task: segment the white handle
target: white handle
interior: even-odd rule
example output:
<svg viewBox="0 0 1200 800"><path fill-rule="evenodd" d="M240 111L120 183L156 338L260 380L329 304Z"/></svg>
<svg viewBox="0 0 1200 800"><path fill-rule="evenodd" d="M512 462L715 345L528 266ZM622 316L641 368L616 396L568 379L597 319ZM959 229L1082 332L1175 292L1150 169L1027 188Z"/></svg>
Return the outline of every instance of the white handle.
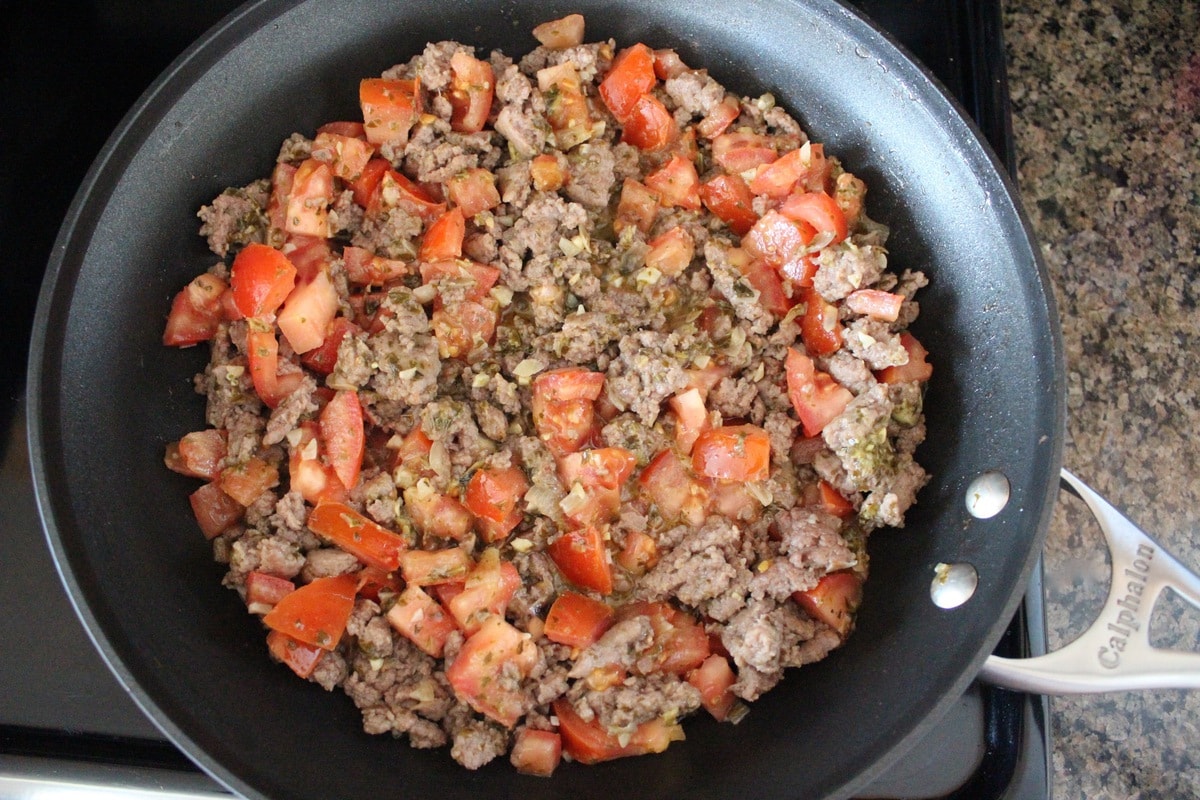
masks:
<svg viewBox="0 0 1200 800"><path fill-rule="evenodd" d="M1106 538L1111 555L1112 579L1106 604L1089 629L1067 646L1046 655L1023 660L989 656L981 672L982 679L1007 688L1042 694L1071 694L1161 688L1200 688L1200 654L1151 647L1149 629L1153 609L1163 589L1168 587L1200 609L1200 579L1087 485L1064 468L1061 478L1088 504Z"/></svg>

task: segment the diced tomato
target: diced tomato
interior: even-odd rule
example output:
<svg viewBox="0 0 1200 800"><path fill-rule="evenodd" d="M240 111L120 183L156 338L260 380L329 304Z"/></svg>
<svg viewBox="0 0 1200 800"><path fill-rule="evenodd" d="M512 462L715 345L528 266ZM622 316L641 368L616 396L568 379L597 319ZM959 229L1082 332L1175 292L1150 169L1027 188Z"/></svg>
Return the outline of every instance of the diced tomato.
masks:
<svg viewBox="0 0 1200 800"><path fill-rule="evenodd" d="M767 196L777 200L785 197L798 185L801 189L822 190L829 171L829 164L824 157L822 144L805 143L806 145L788 152L769 164L759 168L749 184L751 190L754 194Z"/></svg>
<svg viewBox="0 0 1200 800"><path fill-rule="evenodd" d="M602 532L597 527L589 527L579 530L569 531L562 534L548 545L547 552L565 578L575 585L595 591L603 595L611 594L613 590L612 568Z"/></svg>
<svg viewBox="0 0 1200 800"><path fill-rule="evenodd" d="M271 190L267 207L268 229L266 244L273 247L281 247L287 237L285 230L286 214L288 202L297 168L289 163L277 163L272 173Z"/></svg>
<svg viewBox="0 0 1200 800"><path fill-rule="evenodd" d="M321 460L319 441L319 425L316 421L308 420L299 424L295 439L289 438L290 453L289 458L289 469L290 489L300 492L306 501L315 505L325 501L344 502L348 493L331 466Z"/></svg>
<svg viewBox="0 0 1200 800"><path fill-rule="evenodd" d="M692 367L685 370L687 388L696 388L705 400L710 391L722 380L731 374L730 367L711 361L705 368Z"/></svg>
<svg viewBox="0 0 1200 800"><path fill-rule="evenodd" d="M752 288L759 292L759 304L777 317L784 317L794 304L786 293L781 279L777 271L761 260L751 258L749 253L739 248L729 250L729 260L743 275Z"/></svg>
<svg viewBox="0 0 1200 800"><path fill-rule="evenodd" d="M278 375L278 344L274 327L255 318L250 320L246 336L247 356L253 385L258 396L267 405L272 408L276 407L285 396L280 389Z"/></svg>
<svg viewBox="0 0 1200 800"><path fill-rule="evenodd" d="M439 603L417 585L409 585L397 597L395 603L387 613L387 620L393 628L411 641L422 651L435 658L443 657L446 641L457 628L453 619Z"/></svg>
<svg viewBox="0 0 1200 800"><path fill-rule="evenodd" d="M785 366L789 398L801 422L804 435L810 437L817 436L827 424L842 413L853 398L853 394L827 374L816 369L812 359L793 348L789 348Z"/></svg>
<svg viewBox="0 0 1200 800"><path fill-rule="evenodd" d="M611 521L620 509L621 488L636 466L636 456L623 448L606 447L565 454L559 460L559 476L568 494L560 504L566 518L578 526L589 526Z"/></svg>
<svg viewBox="0 0 1200 800"><path fill-rule="evenodd" d="M405 507L417 528L426 535L459 541L463 540L474 526L474 518L470 511L457 499L422 487L412 487L404 491Z"/></svg>
<svg viewBox="0 0 1200 800"><path fill-rule="evenodd" d="M522 520L524 516L519 503L529 489L529 484L524 472L517 466L503 467L486 467L476 470L467 485L465 500L467 507L476 516L476 527L485 542L492 543L505 538Z"/></svg>
<svg viewBox="0 0 1200 800"><path fill-rule="evenodd" d="M445 203L439 202L425 189L394 169L388 169L380 177L366 207L366 211L369 216L376 216L385 211L395 208L399 208L420 217L423 221L428 222L435 220L447 211Z"/></svg>
<svg viewBox="0 0 1200 800"><path fill-rule="evenodd" d="M286 233L320 237L329 237L328 209L333 193L333 173L330 164L310 157L300 164L293 178L292 190L289 194L283 228Z"/></svg>
<svg viewBox="0 0 1200 800"><path fill-rule="evenodd" d="M763 505L748 489L744 482L709 478L704 478L704 484L707 492L709 513L716 513L736 522L753 522L761 516Z"/></svg>
<svg viewBox="0 0 1200 800"><path fill-rule="evenodd" d="M365 134L368 141L377 145L387 143L402 145L406 143L412 126L421 113L421 94L418 80L390 80L379 78L361 80L359 94L364 121Z"/></svg>
<svg viewBox="0 0 1200 800"><path fill-rule="evenodd" d="M645 184L648 189L658 195L660 204L664 206L675 206L691 210L699 210L701 206L699 191L700 182L694 163L680 156L674 156L656 171L646 176Z"/></svg>
<svg viewBox="0 0 1200 800"><path fill-rule="evenodd" d="M743 238L742 245L745 250L777 269L797 257L812 240L815 232L810 226L794 221L771 209L758 220Z"/></svg>
<svg viewBox="0 0 1200 800"><path fill-rule="evenodd" d="M365 433L363 411L356 392L352 390L339 390L325 406L320 415L320 434L326 457L342 484L348 489L353 489L357 483L365 451Z"/></svg>
<svg viewBox="0 0 1200 800"><path fill-rule="evenodd" d="M351 320L344 317L335 317L328 326L321 345L304 353L301 359L303 365L321 375L328 375L332 373L337 363L338 351L343 340L349 335L353 335L361 331Z"/></svg>
<svg viewBox="0 0 1200 800"><path fill-rule="evenodd" d="M566 151L591 137L592 133L592 123L586 99L582 91L579 76L573 62L567 61L561 64L541 69L537 74L539 90L545 95L547 120L555 134L555 140L560 150Z"/></svg>
<svg viewBox="0 0 1200 800"><path fill-rule="evenodd" d="M592 764L623 757L664 752L671 742L683 739L682 727L677 723L668 724L659 719L651 720L640 725L626 738L610 733L597 718L587 723L576 713L569 700L561 698L553 702L554 715L559 719L559 729L564 750L573 760L585 764Z"/></svg>
<svg viewBox="0 0 1200 800"><path fill-rule="evenodd" d="M343 249L342 258L347 278L352 283L358 285L383 285L412 273L412 264L398 259L389 259L378 256L363 248L348 245Z"/></svg>
<svg viewBox="0 0 1200 800"><path fill-rule="evenodd" d="M491 209L500 204L501 198L495 184L495 176L488 170L481 168L469 168L451 177L447 182L447 196L458 207L465 218L471 218L483 211Z"/></svg>
<svg viewBox="0 0 1200 800"><path fill-rule="evenodd" d="M269 651L274 658L289 667L298 676L306 679L310 677L326 651L319 647L301 642L278 631L272 630L267 635L266 639Z"/></svg>
<svg viewBox="0 0 1200 800"><path fill-rule="evenodd" d="M367 565L390 572L400 568L402 555L408 550L408 542L400 535L384 528L343 503L337 502L325 502L317 505L309 515L307 525L313 532L351 554Z"/></svg>
<svg viewBox="0 0 1200 800"><path fill-rule="evenodd" d="M218 429L208 429L186 434L173 448L176 458L173 464L168 460L168 466L182 474L211 481L217 477L227 453L226 431Z"/></svg>
<svg viewBox="0 0 1200 800"><path fill-rule="evenodd" d="M320 347L330 324L339 310L339 296L327 271L321 270L309 281L298 284L289 295L277 317L278 326L295 353L301 354Z"/></svg>
<svg viewBox="0 0 1200 800"><path fill-rule="evenodd" d="M832 237L829 244L836 244L845 239L848 233L848 226L844 213L833 198L823 192L808 192L800 194L794 194L787 198L780 207L779 212L790 219L806 222L819 232L828 234Z"/></svg>
<svg viewBox="0 0 1200 800"><path fill-rule="evenodd" d="M183 289L174 298L164 331L163 344L168 346L187 347L213 338L222 319L222 299L228 286L220 278L208 273L203 273L194 279Z"/></svg>
<svg viewBox="0 0 1200 800"><path fill-rule="evenodd" d="M223 491L218 480L203 485L188 497L195 517L200 528L206 539L212 539L224 532L241 519L245 510L243 506Z"/></svg>
<svg viewBox="0 0 1200 800"><path fill-rule="evenodd" d="M625 543L615 559L619 565L629 572L635 575L641 575L653 568L657 564L659 556L657 543L652 537L639 531L631 531L626 533Z"/></svg>
<svg viewBox="0 0 1200 800"><path fill-rule="evenodd" d="M638 477L639 488L648 501L652 504L665 522L670 523L681 521L697 526L703 523L706 514L707 492L689 471L687 463L673 450L668 449L657 455Z"/></svg>
<svg viewBox="0 0 1200 800"><path fill-rule="evenodd" d="M654 74L660 79L665 81L671 78L678 77L689 69L674 49L660 49L654 51Z"/></svg>
<svg viewBox="0 0 1200 800"><path fill-rule="evenodd" d="M353 575L340 575L335 577L320 578L298 588L281 599L262 619L265 625L300 642L329 650L335 649L344 631L346 624L353 609L357 590L357 578Z"/></svg>
<svg viewBox="0 0 1200 800"><path fill-rule="evenodd" d="M473 565L469 554L459 546L435 551L419 550L408 550L400 554L400 568L406 583L426 586L465 580Z"/></svg>
<svg viewBox="0 0 1200 800"><path fill-rule="evenodd" d="M712 654L701 665L689 674L687 680L700 692L702 706L718 721L725 721L736 702L736 698L731 689L736 679L727 659L721 655Z"/></svg>
<svg viewBox="0 0 1200 800"><path fill-rule="evenodd" d="M231 286L236 307L246 318L273 314L291 292L295 285L297 270L284 254L273 248L253 242L242 249L234 259L231 269Z"/></svg>
<svg viewBox="0 0 1200 800"><path fill-rule="evenodd" d="M521 578L516 568L511 562L500 559L498 550L489 547L483 553L467 577L461 590L447 601L447 607L459 626L469 635L477 631L487 615L496 615L503 618L508 605L521 585Z"/></svg>
<svg viewBox="0 0 1200 800"><path fill-rule="evenodd" d="M704 398L697 388L690 388L674 395L668 400L675 417L675 434L676 444L681 453L688 454L700 434L710 427L709 420Z"/></svg>
<svg viewBox="0 0 1200 800"><path fill-rule="evenodd" d="M421 262L431 262L461 258L465 232L465 218L461 208L456 207L439 217L425 232L421 242L419 257Z"/></svg>
<svg viewBox="0 0 1200 800"><path fill-rule="evenodd" d="M712 140L724 133L740 114L740 103L734 95L726 95L722 101L710 110L708 114L697 124L696 129L701 137Z"/></svg>
<svg viewBox="0 0 1200 800"><path fill-rule="evenodd" d="M562 188L568 181L569 176L563 162L559 162L559 158L551 154L542 154L531 159L530 164L531 179L535 190L543 192L555 192Z"/></svg>
<svg viewBox="0 0 1200 800"><path fill-rule="evenodd" d="M643 94L637 101L627 118L623 120L624 125L622 141L646 151L655 151L666 147L678 138L680 131L673 117L660 100L650 94Z"/></svg>
<svg viewBox="0 0 1200 800"><path fill-rule="evenodd" d="M363 138L330 132L319 132L312 146L312 157L329 164L335 176L347 181L352 181L358 178L374 153L374 147Z"/></svg>
<svg viewBox="0 0 1200 800"><path fill-rule="evenodd" d="M727 224L732 231L739 236L748 233L759 217L752 208L753 198L748 187L743 179L737 175L718 175L699 187L700 197L703 203L710 211Z"/></svg>
<svg viewBox="0 0 1200 800"><path fill-rule="evenodd" d="M478 712L507 727L512 727L526 711L527 698L519 686L503 676L506 665L511 665L521 678L528 676L537 662L537 649L527 633L523 633L495 614L486 618L478 630L465 641L458 655L446 670L446 677L458 697L466 702Z"/></svg>
<svg viewBox="0 0 1200 800"><path fill-rule="evenodd" d="M399 595L402 590L402 579L397 573L367 566L358 572L358 596L377 602L381 602L381 595L386 592L393 597Z"/></svg>
<svg viewBox="0 0 1200 800"><path fill-rule="evenodd" d="M561 760L562 744L560 735L556 732L523 727L517 731L510 756L510 761L519 773L541 777L551 777Z"/></svg>
<svg viewBox="0 0 1200 800"><path fill-rule="evenodd" d="M328 270L333 260L333 253L327 238L295 234L289 234L279 248L297 270L297 284L305 283L314 279L319 272Z"/></svg>
<svg viewBox="0 0 1200 800"><path fill-rule="evenodd" d="M855 511L854 505L828 482L822 479L818 484L819 494L823 508L831 514L840 518L846 518L853 515Z"/></svg>
<svg viewBox="0 0 1200 800"><path fill-rule="evenodd" d="M402 437L391 459L390 468L394 473L403 473L411 478L409 485L421 478L429 478L435 475L430 465L429 460L433 442L418 426L413 428L409 433Z"/></svg>
<svg viewBox="0 0 1200 800"><path fill-rule="evenodd" d="M625 122L632 115L639 100L642 96L651 91L657 82L654 70L655 55L646 45L638 43L618 53L609 71L599 86L599 93L611 113L620 121Z"/></svg>
<svg viewBox="0 0 1200 800"><path fill-rule="evenodd" d="M620 233L625 227L634 226L644 234L648 233L653 224L659 208L658 197L643 184L631 178L626 178L623 183L615 217L613 224L615 232Z"/></svg>
<svg viewBox="0 0 1200 800"><path fill-rule="evenodd" d="M900 334L900 342L909 354L909 360L905 365L887 367L879 372L877 376L882 383L895 383L915 381L921 382L930 380L934 368L926 360L928 353L918 340L908 332Z"/></svg>
<svg viewBox="0 0 1200 800"><path fill-rule="evenodd" d="M681 226L675 226L651 240L648 244L650 249L645 256L645 266L660 270L662 274L673 277L679 275L689 266L695 255L695 243L693 237Z"/></svg>
<svg viewBox="0 0 1200 800"><path fill-rule="evenodd" d="M465 300L478 303L485 298L498 280L500 273L499 269L467 260L460 259L423 263L419 266L423 284L436 285L440 295L447 284L454 284L454 294L462 296Z"/></svg>
<svg viewBox="0 0 1200 800"><path fill-rule="evenodd" d="M287 595L296 589L295 584L288 579L257 571L251 571L246 575L245 584L246 593L245 600L250 613L259 614L265 614Z"/></svg>
<svg viewBox="0 0 1200 800"><path fill-rule="evenodd" d="M842 326L839 319L837 306L827 301L811 286L804 290L802 298L806 305L805 312L801 320L801 334L806 350L813 355L829 355L840 349L843 343Z"/></svg>
<svg viewBox="0 0 1200 800"><path fill-rule="evenodd" d="M474 58L461 49L451 57L450 64L452 74L448 97L452 110L451 127L454 131L473 133L481 131L486 123L492 105L495 83L493 69L489 63Z"/></svg>
<svg viewBox="0 0 1200 800"><path fill-rule="evenodd" d="M850 293L845 299L845 304L848 309L857 314L863 314L882 321L893 322L898 318L904 299L902 295L871 289L861 289Z"/></svg>
<svg viewBox="0 0 1200 800"><path fill-rule="evenodd" d="M723 480L752 482L762 480L768 476L770 463L770 441L764 429L751 425L723 426L700 434L692 450L692 467L698 474Z"/></svg>
<svg viewBox="0 0 1200 800"><path fill-rule="evenodd" d="M539 436L555 456L576 451L585 444L592 432L594 417L594 401L600 396L604 381L604 373L588 371L577 367L569 367L542 373L535 378L532 385L532 412L534 424Z"/></svg>
<svg viewBox="0 0 1200 800"><path fill-rule="evenodd" d="M494 300L486 299L482 302L464 301L434 311L431 317L431 327L439 347L439 356L443 359L460 358L470 363L477 362L492 341L499 318L498 307Z"/></svg>
<svg viewBox="0 0 1200 800"><path fill-rule="evenodd" d="M826 574L814 588L806 591L793 593L793 597L803 610L812 618L826 624L844 639L853 627L854 617L862 599L862 579L858 574L850 570Z"/></svg>
<svg viewBox="0 0 1200 800"><path fill-rule="evenodd" d="M389 160L382 158L371 158L364 167L358 178L350 182L350 188L352 189L354 202L365 209L378 188L384 174L393 168Z"/></svg>
<svg viewBox="0 0 1200 800"><path fill-rule="evenodd" d="M772 144L771 138L765 135L744 132L722 133L713 139L712 148L713 160L727 172L732 175L741 175L762 165L771 163L778 158L778 154Z"/></svg>
<svg viewBox="0 0 1200 800"><path fill-rule="evenodd" d="M225 468L218 478L221 490L243 506L251 506L262 493L279 484L278 470L258 457L250 457L246 462Z"/></svg>
<svg viewBox="0 0 1200 800"><path fill-rule="evenodd" d="M544 634L551 641L577 648L585 648L598 640L614 621L615 613L611 606L578 593L567 591L559 595L552 605L547 615Z"/></svg>
<svg viewBox="0 0 1200 800"><path fill-rule="evenodd" d="M702 625L687 612L677 609L665 602L642 602L629 603L618 609L617 617L619 621L638 616L647 616L654 632L654 650L658 653L655 670L675 674L685 674L700 666L711 653L708 635Z"/></svg>
<svg viewBox="0 0 1200 800"><path fill-rule="evenodd" d="M585 20L582 15L577 13L568 15L562 18L545 22L534 27L532 34L541 44L550 49L564 49L582 44L584 35Z"/></svg>
<svg viewBox="0 0 1200 800"><path fill-rule="evenodd" d="M317 128L317 132L318 136L322 134L331 134L348 137L357 138L365 140L365 128L363 122L349 121L336 121L323 124Z"/></svg>

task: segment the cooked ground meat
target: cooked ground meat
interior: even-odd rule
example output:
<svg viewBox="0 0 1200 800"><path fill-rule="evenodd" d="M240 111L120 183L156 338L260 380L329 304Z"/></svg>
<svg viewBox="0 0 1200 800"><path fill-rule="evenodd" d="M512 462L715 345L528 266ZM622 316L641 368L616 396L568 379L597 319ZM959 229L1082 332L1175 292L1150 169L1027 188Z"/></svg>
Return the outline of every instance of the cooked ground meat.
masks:
<svg viewBox="0 0 1200 800"><path fill-rule="evenodd" d="M921 272L887 273L886 228L866 216L866 184L816 147L808 157L817 171L781 193L830 189L849 235L835 242L836 223L800 251L776 253L796 232L777 210L783 198L746 175L753 200L732 210L702 198L697 186L732 174L727 145L749 135L759 156L780 158L808 142L800 123L770 98L736 98L704 70L682 69L649 93L681 129L652 142L623 127L600 88L618 51L613 41L541 47L519 60L444 40L381 73L390 94L421 112L378 119L368 103L361 133L342 122L337 145L296 133L282 144L272 176L222 193L199 212L202 233L219 260L200 281L207 305L184 293L189 322L210 322L210 362L193 384L207 399L204 453L190 440L172 445L167 465L209 482L197 512L225 577L272 630L272 652L298 674L329 690L339 687L361 711L365 732L405 737L413 747L442 747L470 770L503 756L519 731L560 732L572 724L584 738L622 743L647 723L677 739L680 720L702 705L688 675L708 658L725 658L735 677L727 698L757 699L793 668L822 658L849 634L868 567L866 540L881 525L899 526L928 477L913 456L926 434L922 398L929 365L905 332L920 310L913 294L929 282ZM289 582L345 625L340 639L269 610ZM294 204L297 174L326 168L333 186ZM278 286L258 285L238 259L273 259ZM872 317L879 294L851 294L866 288L894 293L895 322ZM698 134L727 110L738 113L727 134ZM248 319L239 299L247 287L268 306ZM815 265L811 292L792 280L800 263ZM318 647L315 663L297 656Z"/></svg>

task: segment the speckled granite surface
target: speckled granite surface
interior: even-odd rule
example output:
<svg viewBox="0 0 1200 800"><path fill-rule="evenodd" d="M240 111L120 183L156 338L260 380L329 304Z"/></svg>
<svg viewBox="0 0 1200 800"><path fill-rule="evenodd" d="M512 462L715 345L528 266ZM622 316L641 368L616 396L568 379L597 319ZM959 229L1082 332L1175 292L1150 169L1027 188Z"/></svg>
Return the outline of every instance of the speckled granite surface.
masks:
<svg viewBox="0 0 1200 800"><path fill-rule="evenodd" d="M1005 23L1020 185L1052 278L1062 319L1068 372L1068 433L1064 464L1108 498L1185 563L1200 570L1200 234L1200 5L1193 0L1008 0ZM1200 691L1151 691L1052 699L1054 795L1058 800L1125 798L1156 800L1200 797ZM1101 536L1080 502L1062 499L1046 544L1047 610L1052 648L1082 632L1105 597L1109 572ZM1168 595L1155 611L1151 639L1160 646L1199 649L1200 612Z"/></svg>

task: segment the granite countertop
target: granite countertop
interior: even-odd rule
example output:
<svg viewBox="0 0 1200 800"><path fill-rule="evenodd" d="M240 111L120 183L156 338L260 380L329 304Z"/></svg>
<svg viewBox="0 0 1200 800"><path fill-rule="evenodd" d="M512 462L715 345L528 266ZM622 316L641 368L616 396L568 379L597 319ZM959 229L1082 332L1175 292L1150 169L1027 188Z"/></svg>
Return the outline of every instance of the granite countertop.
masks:
<svg viewBox="0 0 1200 800"><path fill-rule="evenodd" d="M1063 462L1186 564L1200 570L1200 309L1200 5L1191 0L1008 0L1004 19L1021 194L1042 248L1061 314L1067 366L1067 433ZM1200 797L1200 691L1163 690L1052 699L1053 789L1056 800L1127 798L1150 800ZM1109 568L1101 534L1082 504L1063 495L1046 544L1047 618L1051 648L1063 645L1085 629L1107 594ZM1169 592L1157 605L1150 640L1158 646L1195 650L1200 642L1200 612Z"/></svg>

